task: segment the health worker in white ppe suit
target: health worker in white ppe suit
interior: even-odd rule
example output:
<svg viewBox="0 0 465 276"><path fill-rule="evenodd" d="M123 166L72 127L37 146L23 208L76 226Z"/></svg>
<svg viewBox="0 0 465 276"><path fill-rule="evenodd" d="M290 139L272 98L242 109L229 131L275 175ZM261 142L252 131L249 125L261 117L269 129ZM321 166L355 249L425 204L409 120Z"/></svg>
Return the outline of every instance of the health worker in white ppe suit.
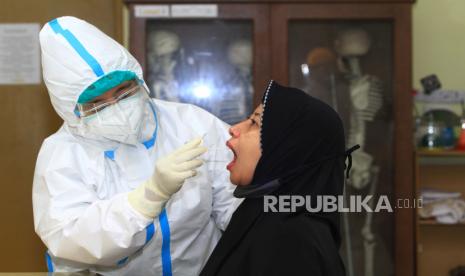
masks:
<svg viewBox="0 0 465 276"><path fill-rule="evenodd" d="M86 271L107 275L197 275L215 246L240 201L232 196L232 187L226 167L228 149L214 151L214 162L203 162L209 159L209 152L204 152L211 146L223 146L228 138L227 125L202 109L191 105L167 102L149 98L140 65L123 47L92 25L75 17L60 17L45 24L40 33L43 75L54 108L64 122L60 129L44 141L37 159L33 187L33 201L35 230L47 247L46 260L49 271Z"/></svg>

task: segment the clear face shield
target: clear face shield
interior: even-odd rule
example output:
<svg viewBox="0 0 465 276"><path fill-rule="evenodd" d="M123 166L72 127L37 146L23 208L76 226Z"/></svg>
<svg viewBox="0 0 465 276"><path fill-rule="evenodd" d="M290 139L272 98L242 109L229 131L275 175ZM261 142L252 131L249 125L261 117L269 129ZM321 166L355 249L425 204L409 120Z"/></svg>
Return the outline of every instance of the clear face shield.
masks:
<svg viewBox="0 0 465 276"><path fill-rule="evenodd" d="M142 142L145 137L143 137L143 129L145 120L153 111L150 105L150 100L148 92L144 86L134 81L130 81L117 88L112 89L88 102L84 103L78 103L76 106L76 112L79 116L81 120L81 125L87 133L123 143L135 145Z"/></svg>

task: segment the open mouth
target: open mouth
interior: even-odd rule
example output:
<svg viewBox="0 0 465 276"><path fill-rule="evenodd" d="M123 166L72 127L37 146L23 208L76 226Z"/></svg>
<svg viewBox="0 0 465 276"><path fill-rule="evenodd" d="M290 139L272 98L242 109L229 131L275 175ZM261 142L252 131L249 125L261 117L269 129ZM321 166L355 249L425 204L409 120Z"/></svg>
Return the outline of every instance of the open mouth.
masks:
<svg viewBox="0 0 465 276"><path fill-rule="evenodd" d="M230 143L230 141L227 141L226 144L227 147L233 152L234 156L233 160L228 164L226 168L229 170L231 170L234 165L235 165L237 157L237 155L235 151Z"/></svg>

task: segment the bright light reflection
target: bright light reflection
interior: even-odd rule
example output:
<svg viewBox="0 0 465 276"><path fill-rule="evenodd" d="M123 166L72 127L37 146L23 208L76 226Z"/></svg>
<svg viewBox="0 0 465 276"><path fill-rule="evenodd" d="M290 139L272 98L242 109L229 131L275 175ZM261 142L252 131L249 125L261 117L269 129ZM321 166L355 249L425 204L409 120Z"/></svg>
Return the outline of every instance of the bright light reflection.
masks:
<svg viewBox="0 0 465 276"><path fill-rule="evenodd" d="M204 84L195 84L193 88L193 95L198 98L207 98L211 96L211 90L209 86Z"/></svg>

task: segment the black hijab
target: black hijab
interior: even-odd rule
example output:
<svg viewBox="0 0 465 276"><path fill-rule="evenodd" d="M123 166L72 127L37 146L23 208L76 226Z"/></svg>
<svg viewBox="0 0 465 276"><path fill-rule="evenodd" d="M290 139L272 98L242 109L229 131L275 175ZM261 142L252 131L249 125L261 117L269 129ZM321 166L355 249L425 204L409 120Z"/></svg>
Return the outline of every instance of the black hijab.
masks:
<svg viewBox="0 0 465 276"><path fill-rule="evenodd" d="M316 204L316 196L323 195L339 196L343 194L345 158L354 148L346 153L344 131L341 119L338 115L330 106L298 89L282 86L271 80L262 100L263 108L261 127L261 151L262 155L255 170L252 182L249 186L238 186L233 194L237 197L259 198L266 194L281 195L297 195L313 197L312 205ZM335 240L339 243L339 213L317 213L312 215L325 219L331 226ZM306 207L301 207L298 211L302 211Z"/></svg>
<svg viewBox="0 0 465 276"><path fill-rule="evenodd" d="M214 275L231 254L254 224L263 213L263 195L297 195L306 196L329 195L338 196L343 194L345 157L350 155L351 150L346 153L344 133L342 122L337 113L328 105L298 89L282 86L271 80L262 100L263 108L261 123L261 156L255 170L251 184L247 186L238 186L233 194L237 197L245 197L244 201L235 212L225 233L215 249L204 270L202 275ZM329 226L333 239L338 249L340 241L339 213L305 213L305 215L313 217ZM287 216L294 216L305 212L305 206L292 213L276 213L277 217L283 219ZM349 167L351 161L349 157ZM316 199L311 202L316 203Z"/></svg>
<svg viewBox="0 0 465 276"><path fill-rule="evenodd" d="M286 192L292 194L307 195L317 192L324 194L338 194L343 182L342 174L332 180L333 185L318 186L305 184L300 177L311 175L316 171L318 175L328 174L327 170L321 170L319 165L331 160L335 162L345 155L344 130L338 114L330 107L321 101L296 88L284 87L271 80L262 100L263 107L261 131L261 151L262 155L255 170L253 179L251 184L247 186L238 186L235 192L235 197L258 197L268 194L279 185L272 180L280 179L280 189L275 194L282 194Z"/></svg>

